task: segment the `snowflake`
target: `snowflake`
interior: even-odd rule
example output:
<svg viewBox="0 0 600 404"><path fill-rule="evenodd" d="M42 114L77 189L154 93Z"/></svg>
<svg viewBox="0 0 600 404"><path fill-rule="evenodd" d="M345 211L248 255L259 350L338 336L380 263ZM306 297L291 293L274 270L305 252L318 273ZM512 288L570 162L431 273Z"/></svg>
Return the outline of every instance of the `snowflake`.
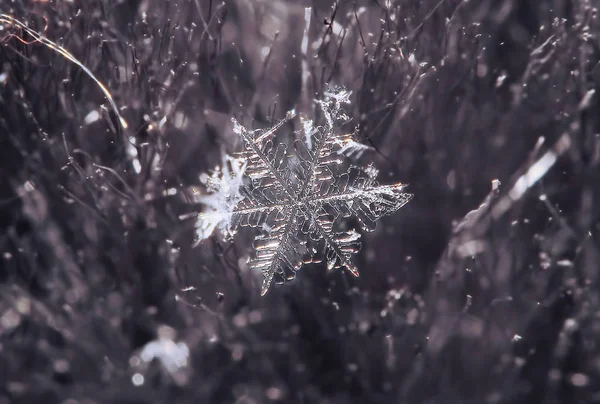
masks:
<svg viewBox="0 0 600 404"><path fill-rule="evenodd" d="M196 223L198 242L207 239L217 227L227 236L233 236L240 226L249 226L262 232L254 238L254 254L248 261L249 268L261 271L264 276L262 295L266 293L273 282L278 284L294 278L297 270L304 264L326 261L328 269L345 268L356 277L359 273L351 258L359 251L361 235L353 229L345 230L341 228L342 218L354 216L366 232L374 230L377 219L401 209L413 196L404 192L405 184L379 185L376 180L377 170L371 165L366 167L352 166L345 168L345 155L361 154L367 147L357 142L353 134L337 134L334 130L336 122L349 120L340 107L349 102L349 91L325 92L325 99L318 102L325 118L325 124L319 127L306 117L301 119L303 139L294 141L294 153L289 153L287 144L275 142L275 133L296 115L290 111L286 117L271 128L250 131L233 119L234 131L244 141L244 149L234 157L226 157L223 166L202 179L209 194L197 199L206 205L207 210L199 215Z"/></svg>

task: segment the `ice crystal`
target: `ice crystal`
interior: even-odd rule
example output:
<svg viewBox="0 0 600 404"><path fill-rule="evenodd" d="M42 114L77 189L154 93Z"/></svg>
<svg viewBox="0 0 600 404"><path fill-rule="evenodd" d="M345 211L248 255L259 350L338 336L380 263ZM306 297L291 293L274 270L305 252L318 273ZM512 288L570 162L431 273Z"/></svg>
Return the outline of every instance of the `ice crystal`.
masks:
<svg viewBox="0 0 600 404"><path fill-rule="evenodd" d="M209 237L217 227L226 238L234 235L234 229L231 228L232 219L237 205L241 202L244 197L241 193L243 186L243 178L246 167L246 162L242 160L225 155L223 159L221 167L217 167L210 176L205 174L201 175L200 180L204 185L208 192L204 195L198 195L198 192L194 189L195 201L201 203L206 206L205 212L199 216L196 223L197 241L199 242Z"/></svg>
<svg viewBox="0 0 600 404"><path fill-rule="evenodd" d="M275 133L296 115L290 111L283 120L268 129L248 130L233 118L234 132L243 139L244 149L233 157L227 157L224 165L203 179L209 194L197 200L207 205L207 210L198 215L197 226L198 241L203 241L218 227L226 236L233 236L240 226L248 226L262 232L254 238L254 254L248 261L249 268L261 271L264 276L262 295L266 293L273 281L282 283L295 277L295 273L302 265L325 260L328 269L345 268L358 277L358 271L351 258L360 248L360 234L353 229L345 230L341 228L342 218L354 216L366 232L374 230L377 220L398 210L410 200L413 195L403 192L405 184L379 185L376 180L377 171L371 164L365 167L346 165L345 155L354 152L362 152L367 147L356 142L354 134L340 134L335 132L336 122L349 120L342 110L342 104L349 103L349 91L326 92L324 100L318 102L324 117L324 125L315 125L313 121L303 117L301 121L303 136L293 144L294 152L290 153L286 144L276 142Z"/></svg>

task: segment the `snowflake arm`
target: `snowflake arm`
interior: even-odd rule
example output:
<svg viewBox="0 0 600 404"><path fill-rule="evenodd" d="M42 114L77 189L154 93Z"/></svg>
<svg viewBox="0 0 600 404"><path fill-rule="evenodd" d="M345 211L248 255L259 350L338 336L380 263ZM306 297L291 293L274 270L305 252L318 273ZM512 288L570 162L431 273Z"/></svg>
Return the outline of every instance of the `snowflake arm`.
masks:
<svg viewBox="0 0 600 404"><path fill-rule="evenodd" d="M289 201L295 199L295 193L290 184L289 178L291 174L286 166L287 160L287 148L285 144L279 144L274 147L274 135L285 123L294 118L295 114L289 112L284 119L272 127L266 130L259 130L249 131L234 119L232 119L234 126L234 132L240 136L244 142L244 149L237 157L248 162L247 174L251 179L255 188L261 188L268 191L275 199Z"/></svg>
<svg viewBox="0 0 600 404"><path fill-rule="evenodd" d="M250 269L261 271L264 277L261 292L261 296L266 294L275 276L278 274L280 279L275 283L282 283L295 277L295 272L302 266L303 262L302 257L305 253L303 247L304 244L297 236L300 223L300 218L298 214L298 207L283 209L275 219L274 224L268 233L257 236L254 243L255 253L254 257L249 260L248 265Z"/></svg>

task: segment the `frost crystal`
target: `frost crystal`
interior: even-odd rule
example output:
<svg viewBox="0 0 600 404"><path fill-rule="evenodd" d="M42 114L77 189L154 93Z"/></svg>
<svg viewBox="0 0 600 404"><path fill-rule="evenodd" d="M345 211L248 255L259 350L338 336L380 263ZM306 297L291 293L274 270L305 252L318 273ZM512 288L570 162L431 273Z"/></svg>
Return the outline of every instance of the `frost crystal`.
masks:
<svg viewBox="0 0 600 404"><path fill-rule="evenodd" d="M318 126L306 118L302 118L303 139L294 141L294 153L289 153L287 144L275 143L275 133L287 122L294 118L295 113L289 112L285 119L270 128L250 131L233 119L234 131L244 141L244 149L234 157L226 157L223 166L202 179L210 193L197 199L208 207L206 211L198 215L197 225L198 241L207 238L217 227L227 236L233 236L240 226L249 226L263 232L254 239L254 256L249 259L249 267L261 271L264 276L262 295L266 293L273 281L282 283L295 277L295 273L302 265L325 260L329 270L344 267L357 277L358 272L351 258L360 249L360 234L354 230L339 229L339 218L354 216L366 232L374 230L377 220L398 210L412 198L412 194L404 193L405 184L379 185L376 180L377 171L373 166L344 168L344 156L353 151L363 151L366 147L356 142L353 134L335 134L334 129L336 122L350 119L341 110L342 104L349 103L349 91L325 92L325 99L319 102L326 124Z"/></svg>

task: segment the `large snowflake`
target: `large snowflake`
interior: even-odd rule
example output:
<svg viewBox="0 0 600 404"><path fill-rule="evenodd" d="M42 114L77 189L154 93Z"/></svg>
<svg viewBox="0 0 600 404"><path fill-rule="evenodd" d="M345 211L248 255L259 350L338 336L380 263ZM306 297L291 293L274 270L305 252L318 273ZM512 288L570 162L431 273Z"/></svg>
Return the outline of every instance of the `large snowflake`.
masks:
<svg viewBox="0 0 600 404"><path fill-rule="evenodd" d="M268 129L248 130L233 119L234 130L244 142L244 150L232 157L226 157L221 167L202 179L209 193L196 199L205 205L205 211L199 214L196 225L199 242L208 237L216 227L227 237L232 237L240 226L249 226L262 231L254 240L254 254L248 261L249 268L261 271L264 276L262 295L266 293L273 282L282 283L295 277L295 272L304 264L326 261L328 270L342 267L358 277L358 271L351 258L360 249L360 234L353 229L342 229L346 221L338 219L354 216L365 231L373 231L378 219L399 209L411 199L413 195L403 192L405 184L379 185L376 180L377 170L372 166L362 167L345 164L345 155L362 151L366 146L356 142L353 134L336 134L334 130L337 121L349 119L342 111L341 105L349 102L349 93L343 90L325 94L325 99L319 102L324 118L324 125L317 126L310 120L301 117L303 138L294 142L294 153L289 153L287 144L275 142L276 132L296 115L291 111L285 119Z"/></svg>

